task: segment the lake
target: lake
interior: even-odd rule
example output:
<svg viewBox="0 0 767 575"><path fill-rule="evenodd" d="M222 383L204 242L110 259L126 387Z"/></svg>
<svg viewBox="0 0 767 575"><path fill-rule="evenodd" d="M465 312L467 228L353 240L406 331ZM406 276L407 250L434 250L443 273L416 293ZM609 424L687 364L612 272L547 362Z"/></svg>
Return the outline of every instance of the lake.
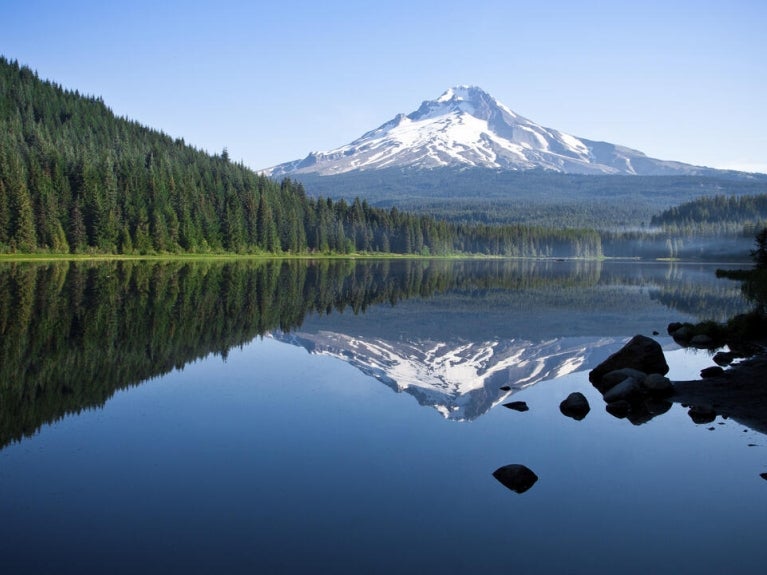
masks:
<svg viewBox="0 0 767 575"><path fill-rule="evenodd" d="M0 559L5 574L130 573L763 573L765 557L763 535L767 522L767 443L761 434L729 418L696 425L681 405L670 403L643 418L613 418L588 379L588 371L639 332L662 344L674 380L691 379L712 362L709 352L680 349L666 333L668 322L726 318L749 309L737 282L714 278L715 265L673 263L520 261L274 261L260 262L155 262L4 264L0 266ZM506 464L525 464L539 479L519 494L497 481L492 472ZM573 390L585 394L592 409L582 421L563 416L558 405ZM521 413L503 406L510 401L524 401L530 409Z"/></svg>

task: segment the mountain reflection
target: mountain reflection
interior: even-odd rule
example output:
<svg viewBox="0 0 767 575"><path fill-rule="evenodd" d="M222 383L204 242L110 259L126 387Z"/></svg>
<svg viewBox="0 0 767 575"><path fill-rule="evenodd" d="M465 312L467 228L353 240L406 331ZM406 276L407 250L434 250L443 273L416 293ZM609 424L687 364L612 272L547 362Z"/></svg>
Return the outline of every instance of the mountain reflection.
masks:
<svg viewBox="0 0 767 575"><path fill-rule="evenodd" d="M504 398L498 387L509 384L513 390L577 369L587 369L589 358L612 342L644 327L656 327L662 316L656 311L677 301L695 301L728 315L740 297L737 286L693 281L694 299L667 267L654 269L628 265L620 274L598 262L490 261L270 261L223 262L139 261L1 264L0 269L0 447L35 433L40 426L81 410L100 406L118 390L158 376L212 353L226 356L229 350L266 334L340 357L398 390L405 390L451 417L473 419ZM633 315L630 329L626 328L627 315Z"/></svg>
<svg viewBox="0 0 767 575"><path fill-rule="evenodd" d="M547 341L501 340L470 341L458 339L443 341L409 339L394 341L360 337L325 331L312 334L300 331L296 333L277 333L273 336L281 341L304 347L308 352L339 358L397 391L411 394L422 405L434 408L446 418L456 420L471 420L481 415L513 393L542 381L553 379L575 371L589 369L621 346L622 338L559 338Z"/></svg>

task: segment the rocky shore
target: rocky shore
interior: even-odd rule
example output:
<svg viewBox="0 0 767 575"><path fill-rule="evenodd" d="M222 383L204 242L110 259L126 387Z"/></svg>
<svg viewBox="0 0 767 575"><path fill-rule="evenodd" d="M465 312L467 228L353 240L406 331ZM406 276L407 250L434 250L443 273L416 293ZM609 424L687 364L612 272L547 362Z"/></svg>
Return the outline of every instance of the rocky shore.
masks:
<svg viewBox="0 0 767 575"><path fill-rule="evenodd" d="M671 401L692 407L709 408L717 415L729 418L763 434L767 434L767 351L763 351L724 370L721 374L696 380L672 382L674 393L669 397Z"/></svg>
<svg viewBox="0 0 767 575"><path fill-rule="evenodd" d="M719 416L731 419L758 432L767 434L767 347L764 342L752 342L750 356L726 367L719 365L704 369L699 380L683 381L669 381L664 375L669 371L660 345L652 339L638 334L622 348L590 372L589 379L602 394L607 411L618 417L626 417L635 424L640 424L664 412L675 402L689 408L689 416L697 423L707 423ZM668 330L672 335L675 327L672 323Z"/></svg>

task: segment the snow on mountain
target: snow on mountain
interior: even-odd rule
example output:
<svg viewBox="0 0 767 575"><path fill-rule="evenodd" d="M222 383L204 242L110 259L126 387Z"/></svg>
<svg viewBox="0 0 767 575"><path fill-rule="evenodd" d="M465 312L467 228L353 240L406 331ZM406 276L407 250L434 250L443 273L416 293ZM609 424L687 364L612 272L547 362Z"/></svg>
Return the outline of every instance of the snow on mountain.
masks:
<svg viewBox="0 0 767 575"><path fill-rule="evenodd" d="M398 392L404 392L414 396L421 405L433 407L446 418L453 420L472 420L518 391L540 382L592 367L623 344L623 339L585 337L559 338L541 342L517 340L491 340L486 342L414 340L389 341L377 338L363 338L335 332L320 331L316 332L273 333L272 338L303 347L311 353L339 358ZM501 386L510 386L510 391L501 390Z"/></svg>
<svg viewBox="0 0 767 575"><path fill-rule="evenodd" d="M399 114L388 122L344 146L325 152L312 152L305 158L263 170L265 174L274 177L304 173L331 175L353 171L403 167L426 169L442 167L479 167L504 170L522 170L539 169L567 173L593 174L688 175L702 173L709 170L676 162L667 162L650 158L638 151L612 144L584 139L542 126L517 114L477 86L459 86L447 90L436 100L424 101L417 111L407 114Z"/></svg>

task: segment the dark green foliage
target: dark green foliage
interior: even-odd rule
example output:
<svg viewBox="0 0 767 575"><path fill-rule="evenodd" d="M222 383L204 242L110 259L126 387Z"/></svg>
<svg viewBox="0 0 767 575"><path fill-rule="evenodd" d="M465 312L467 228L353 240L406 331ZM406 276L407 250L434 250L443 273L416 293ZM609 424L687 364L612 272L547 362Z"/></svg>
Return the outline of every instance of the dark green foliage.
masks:
<svg viewBox="0 0 767 575"><path fill-rule="evenodd" d="M747 236L752 236L767 220L767 193L757 195L735 196L736 197L719 195L703 197L668 209L652 217L651 226L660 226L677 233L740 233Z"/></svg>
<svg viewBox="0 0 767 575"><path fill-rule="evenodd" d="M756 267L760 269L767 269L767 227L761 230L755 237L756 248L750 252L755 262Z"/></svg>
<svg viewBox="0 0 767 575"><path fill-rule="evenodd" d="M561 174L537 170L512 172L475 168L471 169L443 168L424 170L394 168L327 176L301 174L296 176L307 188L318 194L350 200L356 196L364 198L372 205L382 207L397 206L457 223L520 224L553 227L608 229L627 227L635 228L648 223L659 211L696 198L726 194L730 196L764 194L767 189L767 176L722 172L721 177L705 176L616 176Z"/></svg>
<svg viewBox="0 0 767 575"><path fill-rule="evenodd" d="M427 254L470 252L501 255L594 257L601 255L600 237L590 232L553 230L541 227L447 224L432 217L371 206L367 201L334 201L307 196L301 183L286 179L278 183L231 161L227 150L212 156L137 123L116 117L99 98L85 97L38 78L30 69L0 58L0 252L78 252L139 254L184 252L289 253L324 252L385 252Z"/></svg>

